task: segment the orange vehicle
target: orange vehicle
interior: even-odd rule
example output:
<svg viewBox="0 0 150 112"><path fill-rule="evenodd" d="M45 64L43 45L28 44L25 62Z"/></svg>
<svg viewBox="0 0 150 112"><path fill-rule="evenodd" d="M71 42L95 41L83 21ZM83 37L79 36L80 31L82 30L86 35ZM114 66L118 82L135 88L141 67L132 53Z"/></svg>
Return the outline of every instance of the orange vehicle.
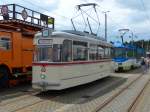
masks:
<svg viewBox="0 0 150 112"><path fill-rule="evenodd" d="M10 4L8 5L4 5L0 6L1 8L1 13L2 17L0 21L0 87L10 86L17 83L18 82L26 80L31 80L32 64L32 57L34 48L33 43L33 38L35 33L43 28L49 27L48 25L48 21L53 21L50 28L54 28L54 18L49 17L45 15L27 8L14 4Z"/></svg>

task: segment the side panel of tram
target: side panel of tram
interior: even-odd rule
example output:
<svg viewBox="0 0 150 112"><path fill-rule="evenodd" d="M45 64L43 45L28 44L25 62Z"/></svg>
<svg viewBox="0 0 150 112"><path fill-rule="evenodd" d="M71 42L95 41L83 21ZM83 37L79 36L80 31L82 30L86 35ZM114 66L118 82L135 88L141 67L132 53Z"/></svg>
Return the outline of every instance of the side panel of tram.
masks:
<svg viewBox="0 0 150 112"><path fill-rule="evenodd" d="M43 89L49 90L58 90L66 88L72 87L90 82L94 81L107 76L110 75L110 61L104 61L106 62L92 63L85 63L83 64L82 62L76 63L69 65L71 64L53 65L45 65L44 67L44 63L42 67L41 65L34 65L33 70L33 74L37 74L35 75L33 75L33 88L38 89L42 89L41 87L44 86L46 87ZM42 72L43 66L46 72ZM43 75L45 76L42 76Z"/></svg>
<svg viewBox="0 0 150 112"><path fill-rule="evenodd" d="M91 43L81 40L78 39L74 40L70 39L70 40L57 37L53 38L53 47L46 50L49 52L40 51L36 51L37 53L36 60L40 61L34 61L33 66L33 81L32 79L33 88L37 89L50 90L59 90L91 82L100 79L109 75L110 75L111 70L110 47L105 47L104 49L96 44L94 45L91 41ZM46 47L39 45L41 51L42 47L44 48L42 49L46 48ZM53 60L52 62L46 61L48 60ZM59 43L59 40L63 41ZM36 41L39 42L40 39ZM43 53L44 55L46 57L43 57ZM42 58L42 61L39 60ZM67 45L67 41L69 42ZM105 48L105 52L104 54L104 50ZM59 46L58 43L60 44Z"/></svg>

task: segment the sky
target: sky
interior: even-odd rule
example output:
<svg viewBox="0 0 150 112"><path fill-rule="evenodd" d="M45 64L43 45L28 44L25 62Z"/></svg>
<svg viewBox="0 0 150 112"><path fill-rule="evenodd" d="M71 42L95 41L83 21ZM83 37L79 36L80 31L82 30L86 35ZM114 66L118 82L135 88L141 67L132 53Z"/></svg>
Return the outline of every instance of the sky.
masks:
<svg viewBox="0 0 150 112"><path fill-rule="evenodd" d="M128 41L133 40L130 38L133 32L133 38L135 40L139 40L143 39L146 40L150 40L150 4L149 6L150 2L149 0L0 0L0 4L8 4L13 3L18 4L37 11L48 15L55 18L55 26L56 30L74 29L73 28L70 19L73 18L73 21L77 29L81 31L85 30L89 31L88 27L85 28L84 20L83 19L80 11L76 9L78 8L75 6L80 4L87 3L96 3L97 5L96 7L98 15L100 22L100 26L98 29L98 23L96 22L92 19L90 18L92 17L96 20L97 20L97 16L92 7L87 7L83 8L84 11L88 10L87 12L91 17L90 17L89 18L84 12L84 17L86 18L88 17L91 25L91 27L94 33L98 33L99 36L104 37L105 33L104 31L105 27L105 17L103 11L111 11L107 13L108 19L107 17L108 25L108 41L122 40L118 37L120 36L122 32L117 31L120 29L129 29L129 32L125 34L124 39L124 40Z"/></svg>

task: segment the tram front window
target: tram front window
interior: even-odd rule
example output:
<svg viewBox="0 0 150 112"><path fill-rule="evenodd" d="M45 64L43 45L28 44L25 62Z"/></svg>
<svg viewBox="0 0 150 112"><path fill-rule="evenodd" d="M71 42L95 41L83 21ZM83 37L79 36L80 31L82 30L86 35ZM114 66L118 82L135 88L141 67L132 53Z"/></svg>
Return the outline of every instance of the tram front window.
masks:
<svg viewBox="0 0 150 112"><path fill-rule="evenodd" d="M52 47L45 47L39 46L41 47L36 48L34 56L34 61L52 61Z"/></svg>
<svg viewBox="0 0 150 112"><path fill-rule="evenodd" d="M65 40L63 41L62 50L62 59L60 59L64 62L67 62L72 60L72 41L70 40Z"/></svg>
<svg viewBox="0 0 150 112"><path fill-rule="evenodd" d="M126 57L126 54L125 49L115 49L114 52L114 57L121 57L119 58L123 57Z"/></svg>
<svg viewBox="0 0 150 112"><path fill-rule="evenodd" d="M127 50L127 57L133 57L134 55L134 50Z"/></svg>
<svg viewBox="0 0 150 112"><path fill-rule="evenodd" d="M88 52L87 51L87 43L83 42L75 41L73 43L73 61L80 61L87 60L88 53L87 55Z"/></svg>
<svg viewBox="0 0 150 112"><path fill-rule="evenodd" d="M53 47L49 46L45 47L47 46L40 46L36 48L34 55L34 61L46 61L53 62L57 62L61 61L61 54L60 56L61 52L60 49L61 51L61 45L57 44L54 44Z"/></svg>

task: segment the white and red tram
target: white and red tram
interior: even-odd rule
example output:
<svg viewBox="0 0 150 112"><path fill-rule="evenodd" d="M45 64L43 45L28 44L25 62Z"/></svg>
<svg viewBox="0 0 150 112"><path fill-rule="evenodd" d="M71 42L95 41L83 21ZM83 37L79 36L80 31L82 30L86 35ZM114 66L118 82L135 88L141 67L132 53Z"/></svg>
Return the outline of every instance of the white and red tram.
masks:
<svg viewBox="0 0 150 112"><path fill-rule="evenodd" d="M32 85L34 89L47 90L60 90L91 82L105 77L109 76L111 71L111 61L112 63L111 55L111 51L112 45L103 40L96 38L96 36L90 35L86 33L74 31L57 31L53 32L48 36L47 37L43 37L42 33L37 33L35 36L34 40L35 50L34 55L33 70L33 74Z"/></svg>

